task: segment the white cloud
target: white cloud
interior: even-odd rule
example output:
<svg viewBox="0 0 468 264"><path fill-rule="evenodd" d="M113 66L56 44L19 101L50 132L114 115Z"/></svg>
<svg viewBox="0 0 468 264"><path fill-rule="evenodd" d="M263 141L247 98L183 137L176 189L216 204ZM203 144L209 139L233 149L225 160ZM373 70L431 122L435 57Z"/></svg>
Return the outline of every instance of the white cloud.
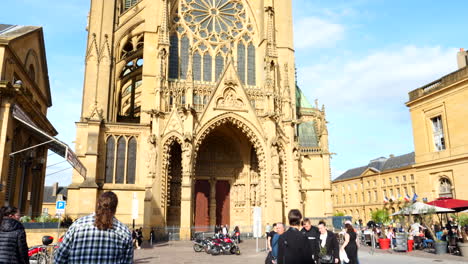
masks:
<svg viewBox="0 0 468 264"><path fill-rule="evenodd" d="M344 26L334 23L325 20L320 18L314 17L305 17L298 20L294 25L295 43L296 48L317 48L328 47L332 45L338 41L342 39L345 32Z"/></svg>
<svg viewBox="0 0 468 264"><path fill-rule="evenodd" d="M341 108L348 105L359 106L363 109L373 109L368 106L375 104L377 99L379 104L403 104L408 98L408 92L434 80L456 69L456 49L443 49L439 47L426 47L407 46L397 49L388 49L377 51L358 59L351 60L344 58L336 58L325 64L307 65L299 69L299 81L305 93L319 99L331 108Z"/></svg>
<svg viewBox="0 0 468 264"><path fill-rule="evenodd" d="M402 154L413 151L413 142L410 117L408 109L404 104L408 99L408 92L420 87L456 70L456 49L449 48L405 46L397 48L387 48L372 52L359 58L350 58L345 55L339 55L331 59L327 63L304 65L298 68L299 84L309 99L317 99L326 105L329 124L330 146L331 151L338 154L332 158L332 178L337 177L348 169L365 165L371 159L382 155L386 156L391 153Z"/></svg>

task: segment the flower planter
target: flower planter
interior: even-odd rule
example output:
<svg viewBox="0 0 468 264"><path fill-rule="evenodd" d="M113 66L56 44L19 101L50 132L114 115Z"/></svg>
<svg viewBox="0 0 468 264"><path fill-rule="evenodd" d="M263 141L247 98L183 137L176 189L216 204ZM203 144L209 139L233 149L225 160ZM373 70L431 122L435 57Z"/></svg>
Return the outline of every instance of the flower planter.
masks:
<svg viewBox="0 0 468 264"><path fill-rule="evenodd" d="M458 243L458 246L463 257L463 258L468 259L468 243L466 242L464 243Z"/></svg>
<svg viewBox="0 0 468 264"><path fill-rule="evenodd" d="M447 252L447 242L445 241L438 241L436 242L435 243L435 254L446 254Z"/></svg>
<svg viewBox="0 0 468 264"><path fill-rule="evenodd" d="M59 223L57 222L48 222L44 223L32 222L28 222L26 223L22 223L25 229L51 229L58 228Z"/></svg>
<svg viewBox="0 0 468 264"><path fill-rule="evenodd" d="M390 248L390 239L378 239L379 243L380 249L385 250L386 250Z"/></svg>

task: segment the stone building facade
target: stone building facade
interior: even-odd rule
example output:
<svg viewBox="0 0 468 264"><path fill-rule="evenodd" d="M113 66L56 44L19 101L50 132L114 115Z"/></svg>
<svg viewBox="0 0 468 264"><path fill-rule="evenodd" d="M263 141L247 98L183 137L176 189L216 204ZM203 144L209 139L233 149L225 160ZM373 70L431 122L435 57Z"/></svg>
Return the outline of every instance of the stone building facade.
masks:
<svg viewBox="0 0 468 264"><path fill-rule="evenodd" d="M369 220L372 210L387 208L391 213L405 205L405 197L411 199L415 198L427 202L444 197L468 200L468 132L468 70L467 66L468 58L468 53L462 50L458 54L458 70L409 93L409 100L406 104L409 108L411 115L415 152L397 157L380 158L370 162L369 165L349 170L333 181L333 192L334 212L342 212L357 219ZM386 168L389 161L393 164L390 169ZM383 162L383 168L378 164ZM386 196L389 202L384 202Z"/></svg>
<svg viewBox="0 0 468 264"><path fill-rule="evenodd" d="M137 225L148 227L171 225L181 227L181 237L188 237L191 227L221 224L252 226L253 207L261 207L263 224L283 220L288 209L299 208L308 216L323 216L332 214L328 137L324 108L310 104L296 85L292 14L292 1L254 0L114 0L92 0L89 18L82 114L77 126L76 153L88 169L86 181L76 174L69 188L68 215L80 216L93 211L97 195L103 191L112 190L118 194L120 201L117 217L127 223L131 223L132 199L138 200L138 212Z"/></svg>
<svg viewBox="0 0 468 264"><path fill-rule="evenodd" d="M341 212L348 216L352 216L356 220L361 219L366 223L370 220L372 212L386 207L391 213L399 210L405 206L407 196L411 200L418 191L419 187L415 177L415 171L413 167L415 158L414 152L399 156L382 157L370 161L368 165L348 170L333 181L332 186L332 197L335 213Z"/></svg>
<svg viewBox="0 0 468 264"><path fill-rule="evenodd" d="M36 216L41 214L43 191L47 158L47 149L54 146L43 143L57 134L57 132L46 116L48 108L52 105L43 32L42 27L0 24L0 161L0 205L11 205L17 207L22 214Z"/></svg>
<svg viewBox="0 0 468 264"><path fill-rule="evenodd" d="M458 54L458 63L459 69L409 93L409 100L406 104L409 108L412 122L415 151L415 177L419 180L420 197L426 198L430 201L440 197L449 197L468 200L468 112L468 83L467 52L462 49Z"/></svg>

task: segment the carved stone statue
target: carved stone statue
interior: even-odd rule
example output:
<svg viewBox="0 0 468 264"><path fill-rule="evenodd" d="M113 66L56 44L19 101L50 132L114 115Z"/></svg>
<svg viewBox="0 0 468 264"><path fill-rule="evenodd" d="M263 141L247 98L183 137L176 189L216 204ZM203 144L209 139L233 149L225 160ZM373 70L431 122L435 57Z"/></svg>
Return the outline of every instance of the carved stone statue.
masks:
<svg viewBox="0 0 468 264"><path fill-rule="evenodd" d="M182 171L185 173L187 173L191 171L191 163L192 151L193 147L191 142L185 142L182 151L183 152L182 159Z"/></svg>
<svg viewBox="0 0 468 264"><path fill-rule="evenodd" d="M271 166L271 170L272 174L277 175L279 174L279 155L276 147L274 146L272 146Z"/></svg>
<svg viewBox="0 0 468 264"><path fill-rule="evenodd" d="M146 165L147 168L150 175L154 177L154 176L156 173L157 153L157 145L156 136L153 134L148 137L147 141L150 145L149 146L149 150L147 154Z"/></svg>

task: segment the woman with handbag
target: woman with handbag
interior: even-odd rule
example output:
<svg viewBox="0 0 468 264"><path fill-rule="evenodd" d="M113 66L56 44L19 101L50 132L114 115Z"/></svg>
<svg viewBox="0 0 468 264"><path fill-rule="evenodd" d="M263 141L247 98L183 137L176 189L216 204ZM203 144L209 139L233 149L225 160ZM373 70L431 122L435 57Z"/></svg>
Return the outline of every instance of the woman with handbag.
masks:
<svg viewBox="0 0 468 264"><path fill-rule="evenodd" d="M325 222L320 221L318 225L319 230L320 234L320 245L319 264L336 264L340 262L339 255L339 244L337 238L333 232L327 230Z"/></svg>
<svg viewBox="0 0 468 264"><path fill-rule="evenodd" d="M349 264L358 264L358 260L357 255L359 242L358 244L357 239L357 235L352 225L350 224L345 224L346 233L345 234L345 241L342 246L341 249L345 251L348 259L349 259Z"/></svg>

